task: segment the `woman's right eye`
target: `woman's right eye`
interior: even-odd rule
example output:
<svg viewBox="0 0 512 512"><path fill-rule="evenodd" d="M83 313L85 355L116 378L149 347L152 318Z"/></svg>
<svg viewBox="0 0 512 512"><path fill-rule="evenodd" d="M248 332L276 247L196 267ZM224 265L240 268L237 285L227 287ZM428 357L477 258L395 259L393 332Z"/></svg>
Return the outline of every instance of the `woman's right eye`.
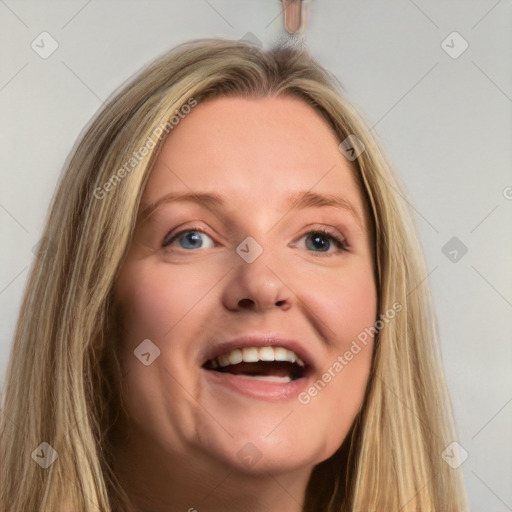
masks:
<svg viewBox="0 0 512 512"><path fill-rule="evenodd" d="M164 240L163 247L166 247L171 245L175 245L175 242L179 243L181 248L189 250L201 248L207 248L214 247L213 241L205 232L198 229L191 228L184 230L179 232L174 235L169 239ZM205 247L204 242L205 238L211 242L211 245Z"/></svg>

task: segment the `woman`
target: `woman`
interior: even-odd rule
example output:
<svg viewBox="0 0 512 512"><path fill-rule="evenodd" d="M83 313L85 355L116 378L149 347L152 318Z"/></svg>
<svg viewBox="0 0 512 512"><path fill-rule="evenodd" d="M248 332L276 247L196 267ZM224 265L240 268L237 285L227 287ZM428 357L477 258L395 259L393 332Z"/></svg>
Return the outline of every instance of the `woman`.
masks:
<svg viewBox="0 0 512 512"><path fill-rule="evenodd" d="M307 54L296 50L263 51L243 42L204 40L187 43L160 58L118 93L88 127L68 164L52 204L38 258L31 272L16 330L6 386L1 429L1 511L272 511L466 511L461 474L443 460L442 453L455 438L420 251L394 176L368 129L337 89L334 79Z"/></svg>

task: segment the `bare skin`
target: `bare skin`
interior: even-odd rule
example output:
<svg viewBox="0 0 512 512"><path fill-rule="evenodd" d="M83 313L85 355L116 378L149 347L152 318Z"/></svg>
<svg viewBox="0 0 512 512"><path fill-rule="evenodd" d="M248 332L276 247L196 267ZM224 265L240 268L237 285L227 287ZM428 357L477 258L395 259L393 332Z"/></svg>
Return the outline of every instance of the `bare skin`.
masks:
<svg viewBox="0 0 512 512"><path fill-rule="evenodd" d="M333 366L362 331L375 323L377 300L370 241L361 197L349 163L338 149L338 141L324 120L308 105L295 98L220 98L200 104L171 132L153 169L142 199L142 210L169 193L217 193L225 205L188 201L163 202L147 219L140 223L115 289L124 316L121 360L125 374L123 394L129 414L130 443L118 447L122 476L139 511L256 512L301 512L306 486L314 466L330 457L342 444L361 405L371 365L372 339L337 372ZM221 341L253 333L277 333L297 341L311 359L311 383L322 379L325 385L319 391L276 399L253 396L213 380L214 371L202 369L207 351ZM348 207L312 205L294 210L288 196L301 191L343 197ZM145 366L134 354L135 349L148 338L161 352L151 364ZM249 264L235 249L249 236L263 249L260 255ZM173 236L189 228L188 238ZM342 242L338 247L331 235Z"/></svg>

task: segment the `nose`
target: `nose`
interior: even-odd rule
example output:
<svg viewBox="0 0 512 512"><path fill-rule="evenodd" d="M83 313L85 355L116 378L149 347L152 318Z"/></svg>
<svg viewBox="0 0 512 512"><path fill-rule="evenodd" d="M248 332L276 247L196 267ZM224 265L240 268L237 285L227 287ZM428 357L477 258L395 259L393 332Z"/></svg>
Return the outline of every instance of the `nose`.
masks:
<svg viewBox="0 0 512 512"><path fill-rule="evenodd" d="M226 308L231 311L264 311L278 307L284 311L290 309L296 301L295 295L290 288L291 277L289 271L290 265L286 262L280 261L265 249L257 259L249 263L241 258L236 262L236 267L225 286L223 294L223 302Z"/></svg>

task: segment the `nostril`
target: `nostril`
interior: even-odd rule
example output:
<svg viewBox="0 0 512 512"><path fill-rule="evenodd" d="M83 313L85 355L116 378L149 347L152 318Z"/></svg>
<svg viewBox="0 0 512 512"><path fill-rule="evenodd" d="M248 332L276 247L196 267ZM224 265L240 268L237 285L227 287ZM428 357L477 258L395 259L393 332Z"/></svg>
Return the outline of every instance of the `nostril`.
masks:
<svg viewBox="0 0 512 512"><path fill-rule="evenodd" d="M241 299L239 302L239 306L243 308L249 308L254 306L254 301L250 299Z"/></svg>

